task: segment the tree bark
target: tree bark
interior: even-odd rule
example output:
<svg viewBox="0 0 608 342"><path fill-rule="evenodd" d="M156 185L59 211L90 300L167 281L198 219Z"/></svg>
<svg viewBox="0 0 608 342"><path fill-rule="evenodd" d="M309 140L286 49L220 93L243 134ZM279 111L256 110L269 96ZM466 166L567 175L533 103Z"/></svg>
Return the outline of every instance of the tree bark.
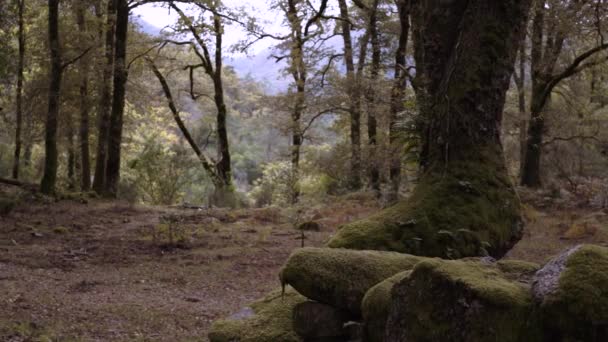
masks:
<svg viewBox="0 0 608 342"><path fill-rule="evenodd" d="M15 179L19 179L20 169L20 162L22 143L23 110L22 102L23 90L25 53L26 45L25 38L24 15L24 0L17 0L18 14L18 48L19 52L18 59L17 77L16 100L16 121L15 144L14 159L13 164L12 177Z"/></svg>
<svg viewBox="0 0 608 342"><path fill-rule="evenodd" d="M411 0L396 0L396 4L398 8L399 18L401 31L400 31L398 47L395 53L394 80L391 92L390 121L389 126L389 139L391 155L390 168L390 188L388 198L389 203L397 202L399 190L401 183L401 167L402 147L400 144L399 130L397 129L399 113L404 110L404 100L407 83L406 58L410 26L409 20L410 4Z"/></svg>
<svg viewBox="0 0 608 342"><path fill-rule="evenodd" d="M504 255L523 235L519 201L508 175L500 139L502 114L516 56L524 29L531 0L486 1L482 0L419 0L412 3L411 11L416 63L416 86L420 113L419 128L422 143L420 161L421 173L418 184L411 197L365 220L343 226L329 243L330 247L362 249L385 249L421 255L455 258L488 254L497 257Z"/></svg>
<svg viewBox="0 0 608 342"><path fill-rule="evenodd" d="M222 74L223 63L222 58L222 48L223 30L220 15L214 14L213 19L216 39L215 50L215 72L212 78L214 85L214 100L217 111L217 115L216 119L217 123L218 151L218 155L219 159L216 166L217 172L222 181L219 185L215 187L215 205L234 207L236 205L232 185L232 176L231 159L227 129L227 110L224 97Z"/></svg>
<svg viewBox="0 0 608 342"><path fill-rule="evenodd" d="M96 162L93 188L98 194L102 194L104 190L106 182L106 171L108 142L110 119L110 112L112 101L112 80L114 60L114 42L116 19L116 0L108 0L105 29L105 60L102 77L98 110L98 138L96 152Z"/></svg>
<svg viewBox="0 0 608 342"><path fill-rule="evenodd" d="M50 73L50 83L48 97L48 109L45 128L45 159L44 174L41 183L41 192L47 194L53 194L55 190L57 174L58 157L57 144L57 125L59 112L62 75L62 66L59 36L59 25L58 20L59 0L48 0L48 27L50 54L50 62L51 66Z"/></svg>
<svg viewBox="0 0 608 342"><path fill-rule="evenodd" d="M372 51L371 70L370 69L371 78L370 87L367 93L369 105L368 116L368 126L369 162L370 172L369 170L370 182L370 186L379 198L381 194L380 189L380 173L378 165L377 150L377 124L376 111L378 110L377 99L377 95L374 90L380 73L381 63L381 52L380 39L378 29L378 10L379 0L374 0L369 11L369 28Z"/></svg>
<svg viewBox="0 0 608 342"><path fill-rule="evenodd" d="M104 191L105 195L116 198L118 190L118 185L120 178L121 150L122 139L123 121L125 102L127 77L128 77L126 61L126 56L128 32L129 16L130 9L127 0L117 0L117 7L114 58L114 71L112 109L110 117L110 124L109 128L105 187Z"/></svg>
<svg viewBox="0 0 608 342"><path fill-rule="evenodd" d="M523 169L525 158L527 134L527 121L526 100L525 91L526 77L525 73L526 59L526 39L524 35L521 44L519 54L519 58L518 71L513 73L514 80L517 88L518 98L518 107L520 119L519 128L519 133L520 153L519 157L520 167L519 171L521 176Z"/></svg>
<svg viewBox="0 0 608 342"><path fill-rule="evenodd" d="M90 59L84 56L79 62L80 84L79 88L80 98L80 121L79 136L81 165L81 191L89 191L91 187L90 154L89 149L89 93L88 89L89 77L89 67ZM79 2L76 6L76 17L77 25L80 35L79 44L82 48L87 45L87 29L85 17L86 12L85 5Z"/></svg>
<svg viewBox="0 0 608 342"><path fill-rule="evenodd" d="M74 125L72 121L72 118L68 118L67 123L67 163L67 171L68 189L72 191L76 190L76 148L74 138Z"/></svg>

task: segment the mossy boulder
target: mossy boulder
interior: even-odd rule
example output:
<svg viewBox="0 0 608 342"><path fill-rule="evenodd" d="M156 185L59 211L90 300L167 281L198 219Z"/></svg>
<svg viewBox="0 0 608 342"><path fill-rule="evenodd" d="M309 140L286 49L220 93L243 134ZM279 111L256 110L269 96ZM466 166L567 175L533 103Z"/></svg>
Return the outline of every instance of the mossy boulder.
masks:
<svg viewBox="0 0 608 342"><path fill-rule="evenodd" d="M563 253L546 264L534 277L533 290L534 296L540 305L542 321L546 340L555 341L608 341L608 248L591 245L580 245Z"/></svg>
<svg viewBox="0 0 608 342"><path fill-rule="evenodd" d="M216 321L212 326L208 335L210 342L265 342L270 341L301 342L304 340L293 331L293 311L295 306L299 304L307 301L307 299L289 287L283 295L280 290L274 291L264 298L253 303L239 312L227 318Z"/></svg>
<svg viewBox="0 0 608 342"><path fill-rule="evenodd" d="M369 342L385 342L385 331L391 300L391 293L394 285L400 282L411 275L411 271L404 271L386 279L374 286L366 293L362 302L362 313L364 324L365 336L365 340Z"/></svg>
<svg viewBox="0 0 608 342"><path fill-rule="evenodd" d="M431 173L423 176L409 199L400 202L368 218L342 226L328 244L329 247L365 250L388 250L417 255L454 259L473 256L486 256L501 257L522 237L523 228L520 213L520 201L509 179L498 151L486 151L483 160L454 161L446 172Z"/></svg>
<svg viewBox="0 0 608 342"><path fill-rule="evenodd" d="M306 301L295 306L293 313L293 326L296 333L307 341L320 341L343 341L348 339L348 332L344 325L351 320L351 315L347 312L322 303L311 301Z"/></svg>
<svg viewBox="0 0 608 342"><path fill-rule="evenodd" d="M531 342L540 341L540 332L535 319L533 299L529 287L522 283L508 279L496 265L470 261L449 261L433 259L419 262L409 276L394 284L386 329L386 341L465 342L471 341L480 342Z"/></svg>
<svg viewBox="0 0 608 342"><path fill-rule="evenodd" d="M367 251L360 251L341 249L319 248L304 248L296 251L291 255L280 273L280 277L283 284L289 284L300 293L313 300L330 305L349 312L356 316L361 316L361 302L366 292L372 287L382 281L400 272L412 269L416 263L425 258L393 252Z"/></svg>

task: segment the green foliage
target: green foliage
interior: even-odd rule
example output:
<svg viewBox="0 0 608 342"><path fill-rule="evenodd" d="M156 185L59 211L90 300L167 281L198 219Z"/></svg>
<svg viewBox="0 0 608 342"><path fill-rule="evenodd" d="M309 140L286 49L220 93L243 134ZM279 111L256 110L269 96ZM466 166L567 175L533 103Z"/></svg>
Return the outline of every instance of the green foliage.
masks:
<svg viewBox="0 0 608 342"><path fill-rule="evenodd" d="M144 146L143 151L138 154L135 158L131 160L129 166L133 172L134 184L138 193L145 203L171 205L183 198L185 189L193 180L189 178L188 170L193 167L195 163L191 157L191 153L178 145L170 149L163 146L156 140L149 140Z"/></svg>
<svg viewBox="0 0 608 342"><path fill-rule="evenodd" d="M289 162L275 162L266 164L262 168L262 177L254 182L254 186L249 193L249 196L257 207L261 207L271 205L287 205L290 203L292 188L291 166Z"/></svg>

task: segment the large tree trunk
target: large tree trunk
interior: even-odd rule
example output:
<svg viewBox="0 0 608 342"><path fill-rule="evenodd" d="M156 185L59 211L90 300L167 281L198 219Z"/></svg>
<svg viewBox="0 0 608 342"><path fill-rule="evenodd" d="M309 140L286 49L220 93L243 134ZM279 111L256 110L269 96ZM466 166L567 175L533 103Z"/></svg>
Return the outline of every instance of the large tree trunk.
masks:
<svg viewBox="0 0 608 342"><path fill-rule="evenodd" d="M398 47L395 53L394 80L391 92L391 98L389 132L389 139L391 156L390 165L390 187L387 199L389 203L395 203L398 198L399 190L401 183L401 167L402 147L399 143L404 139L399 139L398 120L399 113L404 110L404 99L407 82L406 61L407 47L409 36L410 23L409 22L410 0L397 0L396 2L398 9L400 25L401 31L400 31Z"/></svg>
<svg viewBox="0 0 608 342"><path fill-rule="evenodd" d="M344 47L344 58L346 67L347 79L347 87L350 103L349 107L350 123L350 142L351 146L350 177L349 181L351 189L356 190L361 187L361 114L360 86L357 81L354 64L351 30L350 17L348 11L348 7L345 0L338 0L339 4L341 21L340 22ZM368 45L366 40L365 45Z"/></svg>
<svg viewBox="0 0 608 342"><path fill-rule="evenodd" d="M24 0L17 0L18 12L18 48L19 52L18 61L17 78L16 101L16 121L15 144L14 159L13 164L12 177L19 180L21 151L22 143L22 134L23 114L22 101L23 89L24 71L25 49L24 5Z"/></svg>
<svg viewBox="0 0 608 342"><path fill-rule="evenodd" d="M129 17L129 8L127 0L118 0L117 7L115 44L114 65L114 85L110 123L107 156L105 194L112 197L117 197L118 185L120 178L121 150L124 111L126 91L127 73L126 57Z"/></svg>
<svg viewBox="0 0 608 342"><path fill-rule="evenodd" d="M48 109L45 130L45 159L44 174L41 183L41 192L47 194L51 194L55 192L57 173L58 158L57 143L57 126L60 102L62 72L61 51L60 51L58 14L59 6L59 0L48 0L48 24L51 69L50 70L50 82L48 100Z"/></svg>
<svg viewBox="0 0 608 342"><path fill-rule="evenodd" d="M421 143L421 174L419 183L408 201L404 201L368 219L343 226L330 242L329 246L362 249L386 249L422 255L452 258L489 254L496 257L504 255L522 235L520 203L508 176L500 140L502 113L517 51L524 29L531 0L486 1L482 0L420 0L412 2L411 15L415 48Z"/></svg>
<svg viewBox="0 0 608 342"><path fill-rule="evenodd" d="M100 93L100 101L98 107L98 139L96 153L96 162L93 188L98 194L102 194L105 187L108 142L110 119L110 112L112 100L112 78L114 59L114 41L116 18L116 0L108 0L105 29L105 62L103 68Z"/></svg>
<svg viewBox="0 0 608 342"><path fill-rule="evenodd" d="M88 90L89 76L89 66L90 60L85 56L79 61L80 83L79 89L80 97L80 118L79 137L81 164L81 191L89 191L91 186L89 140L89 94ZM83 47L87 45L87 30L85 18L85 5L79 2L76 6L76 20L80 35L80 46Z"/></svg>

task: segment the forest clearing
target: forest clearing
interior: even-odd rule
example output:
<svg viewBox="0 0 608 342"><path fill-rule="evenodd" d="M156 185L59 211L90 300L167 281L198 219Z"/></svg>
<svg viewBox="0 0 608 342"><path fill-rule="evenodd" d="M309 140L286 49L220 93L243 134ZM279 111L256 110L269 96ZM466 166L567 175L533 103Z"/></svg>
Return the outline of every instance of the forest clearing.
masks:
<svg viewBox="0 0 608 342"><path fill-rule="evenodd" d="M235 312L279 285L278 272L291 252L301 246L301 232L294 228L287 212L278 208L233 210L219 209L194 209L133 206L125 202L110 202L97 199L74 200L18 206L10 215L0 217L3 229L0 241L1 307L0 340L13 342L24 341L201 341L207 335L211 322ZM523 240L507 255L507 259L518 259L541 263L568 247L583 243L593 243L608 246L608 212L557 199L546 199L534 193L528 200L541 208L529 204L526 229ZM321 227L320 231L306 231L304 245L316 247L322 246L339 225L367 216L379 210L372 196L364 194L336 199L311 210ZM182 245L170 246L166 235L154 242L153 232L159 228L160 217L172 213L183 218L178 234L186 238Z"/></svg>
<svg viewBox="0 0 608 342"><path fill-rule="evenodd" d="M13 342L102 341L321 342L608 342L608 24L608 1L593 0L0 0L0 340Z"/></svg>

